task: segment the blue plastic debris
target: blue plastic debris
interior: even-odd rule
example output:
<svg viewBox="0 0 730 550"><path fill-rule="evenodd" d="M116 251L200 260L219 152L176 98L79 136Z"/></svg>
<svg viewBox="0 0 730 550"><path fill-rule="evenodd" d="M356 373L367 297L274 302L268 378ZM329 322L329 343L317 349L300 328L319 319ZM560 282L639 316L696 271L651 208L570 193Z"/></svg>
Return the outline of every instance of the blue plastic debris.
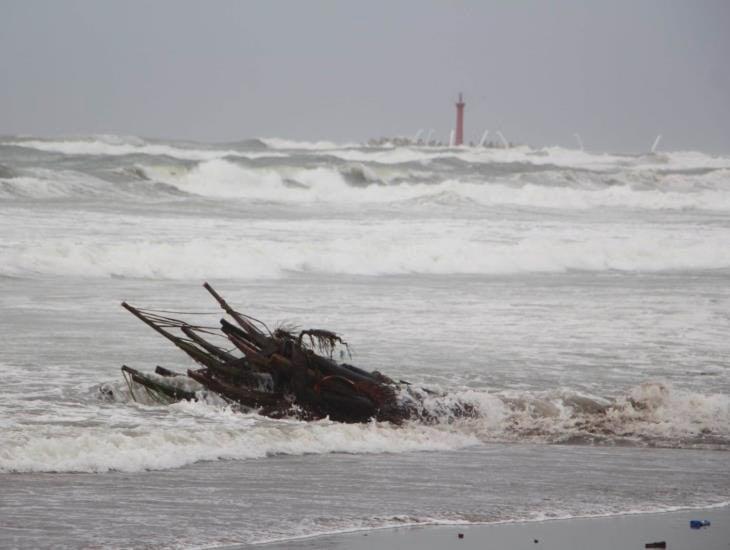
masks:
<svg viewBox="0 0 730 550"><path fill-rule="evenodd" d="M707 527L711 525L711 522L707 520L690 520L689 524L692 529L699 529L703 527Z"/></svg>

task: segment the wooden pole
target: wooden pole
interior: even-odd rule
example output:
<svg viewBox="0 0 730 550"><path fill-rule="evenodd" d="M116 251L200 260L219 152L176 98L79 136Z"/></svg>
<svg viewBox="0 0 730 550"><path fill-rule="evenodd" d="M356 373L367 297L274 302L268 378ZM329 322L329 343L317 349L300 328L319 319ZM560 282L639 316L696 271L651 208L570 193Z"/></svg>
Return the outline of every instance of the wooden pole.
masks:
<svg viewBox="0 0 730 550"><path fill-rule="evenodd" d="M249 333L254 340L256 344L260 346L266 340L260 341L267 337L256 327L237 312L206 282L205 282L203 286L216 300L224 311L234 319L245 331Z"/></svg>

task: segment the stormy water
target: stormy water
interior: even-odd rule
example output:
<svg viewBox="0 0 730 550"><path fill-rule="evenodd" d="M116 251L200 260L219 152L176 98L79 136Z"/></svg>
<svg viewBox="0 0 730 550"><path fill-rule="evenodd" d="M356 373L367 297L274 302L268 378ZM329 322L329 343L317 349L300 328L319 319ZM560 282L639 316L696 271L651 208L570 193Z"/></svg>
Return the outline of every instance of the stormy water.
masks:
<svg viewBox="0 0 730 550"><path fill-rule="evenodd" d="M730 158L685 151L638 155L521 147L506 149L398 147L259 139L221 144L145 140L124 135L54 139L5 136L0 144L0 547L218 547L409 524L502 522L724 506L730 501ZM165 405L131 394L118 371L122 363L149 372L157 365L183 372L193 363L119 306L122 299L139 306L190 312L188 320L215 325L221 315L200 284L209 280L233 305L269 324L336 329L349 342L355 365L448 394L428 401L437 423L347 425L324 421L272 420L214 399ZM473 404L478 418L452 418L450 400Z"/></svg>

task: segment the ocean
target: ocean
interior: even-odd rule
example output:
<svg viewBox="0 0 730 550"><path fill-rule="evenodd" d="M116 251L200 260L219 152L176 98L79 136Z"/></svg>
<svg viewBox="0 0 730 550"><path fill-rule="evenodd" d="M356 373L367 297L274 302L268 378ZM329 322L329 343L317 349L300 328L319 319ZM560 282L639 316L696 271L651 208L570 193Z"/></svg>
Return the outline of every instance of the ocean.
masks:
<svg viewBox="0 0 730 550"><path fill-rule="evenodd" d="M288 540L320 534L404 525L508 522L729 506L730 498L730 157L683 151L644 155L585 152L554 147L506 149L403 147L261 139L209 144L103 135L60 139L4 136L0 146L0 547L205 548ZM119 370L122 364L150 372L158 365L183 372L194 363L120 307L123 300L139 306L193 312L185 318L214 325L222 315L201 285L210 281L235 307L269 324L334 329L350 344L353 364L447 394L427 402L438 421L432 424L347 424L270 419L214 400L168 405L133 400ZM448 405L453 401L472 404L478 418L454 418Z"/></svg>

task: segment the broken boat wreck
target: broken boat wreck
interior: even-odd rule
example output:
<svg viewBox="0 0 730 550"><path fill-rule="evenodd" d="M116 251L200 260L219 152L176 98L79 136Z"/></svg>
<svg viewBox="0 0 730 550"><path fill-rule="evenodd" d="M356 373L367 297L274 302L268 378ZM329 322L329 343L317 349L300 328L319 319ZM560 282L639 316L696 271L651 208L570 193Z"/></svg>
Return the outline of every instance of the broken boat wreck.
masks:
<svg viewBox="0 0 730 550"><path fill-rule="evenodd" d="M272 331L263 323L232 308L209 284L203 285L234 323L222 318L217 328L196 326L165 315L171 312L136 308L123 301L122 306L191 357L201 368L187 370L186 376L225 400L274 418L292 417L304 420L330 419L334 421L354 423L373 420L400 423L410 419L426 421L437 420L432 409L424 406L424 399L438 398L438 394L426 389L414 387L403 381L396 381L377 371L369 372L349 364L336 362L333 358L335 349L347 349L347 345L336 333L321 329L302 330L298 334L283 327ZM165 402L198 399L200 394L180 383L185 376L158 366L153 376L124 365L122 371L135 398L134 385L140 385L156 399ZM476 411L467 404L450 404L449 417L474 416ZM225 347L211 343L212 338L225 342Z"/></svg>

